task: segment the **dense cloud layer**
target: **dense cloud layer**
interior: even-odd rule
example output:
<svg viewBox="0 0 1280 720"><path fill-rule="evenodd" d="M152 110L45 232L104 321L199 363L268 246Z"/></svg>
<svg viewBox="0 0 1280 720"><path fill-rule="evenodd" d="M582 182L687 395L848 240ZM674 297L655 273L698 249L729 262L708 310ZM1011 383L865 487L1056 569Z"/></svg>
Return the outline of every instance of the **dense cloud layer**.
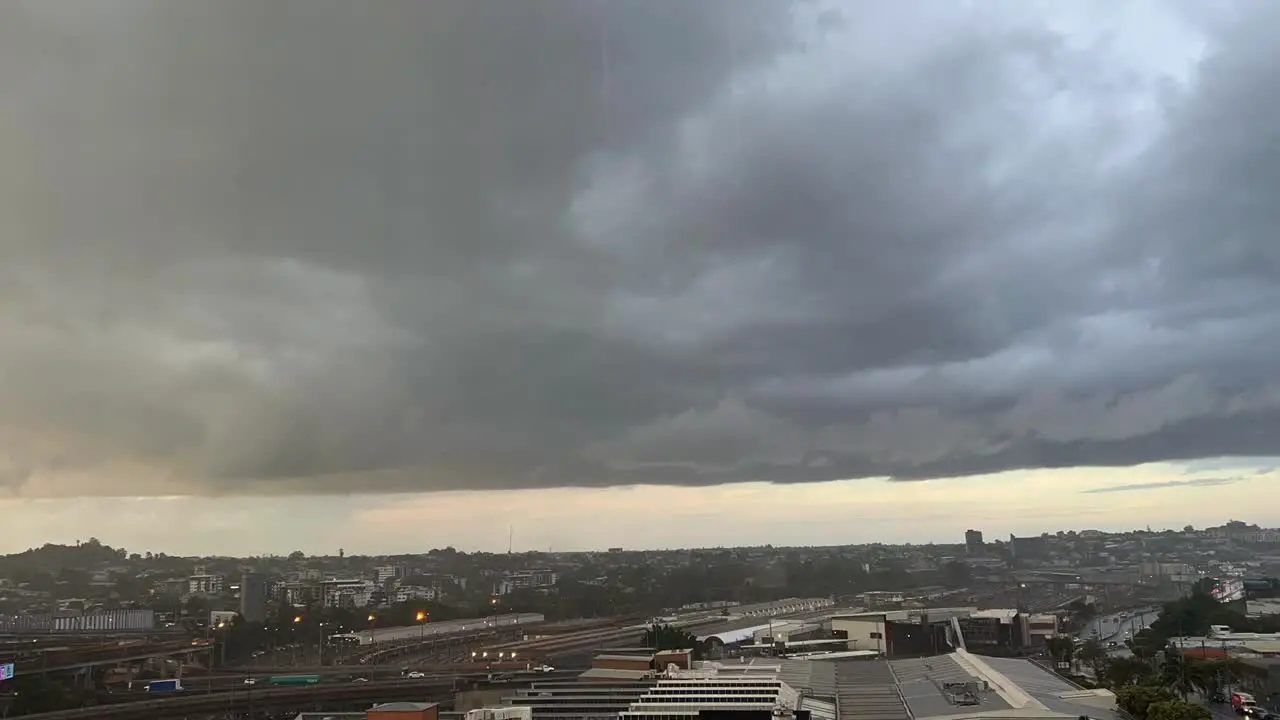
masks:
<svg viewBox="0 0 1280 720"><path fill-rule="evenodd" d="M910 479L1024 468L1280 453L1280 390L1271 367L1280 340L1279 143L1268 120L1279 110L1277 12L1255 3L1175 10L1166 3L978 3L785 3L774 0L568 0L387 2L134 0L86 6L30 0L0 6L0 483L26 494L295 492L814 480L868 476Z"/></svg>

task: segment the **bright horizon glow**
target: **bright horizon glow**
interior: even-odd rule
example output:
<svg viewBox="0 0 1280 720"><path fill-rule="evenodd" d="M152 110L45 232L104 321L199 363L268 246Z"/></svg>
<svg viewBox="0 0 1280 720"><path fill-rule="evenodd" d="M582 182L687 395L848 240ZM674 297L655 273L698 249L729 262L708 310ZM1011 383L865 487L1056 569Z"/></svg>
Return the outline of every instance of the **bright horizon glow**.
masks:
<svg viewBox="0 0 1280 720"><path fill-rule="evenodd" d="M114 547L179 555L285 555L294 550L320 555L414 554L449 545L464 551L506 552L510 535L514 552L698 547L961 543L965 529L979 529L991 540L1061 530L1207 527L1235 519L1270 526L1280 525L1280 498L1274 491L1280 472L1261 458L1115 468L1083 468L1025 471L915 482L860 480L791 485L752 483L706 487L637 486L606 489L572 489L303 497L0 499L7 524L0 551L15 552L47 542L70 543L93 536Z"/></svg>

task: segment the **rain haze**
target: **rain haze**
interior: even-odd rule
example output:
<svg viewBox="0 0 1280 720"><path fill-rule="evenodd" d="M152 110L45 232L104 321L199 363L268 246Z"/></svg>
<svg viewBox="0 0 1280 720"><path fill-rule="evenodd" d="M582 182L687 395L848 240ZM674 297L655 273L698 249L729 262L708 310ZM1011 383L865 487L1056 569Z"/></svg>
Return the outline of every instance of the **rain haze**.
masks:
<svg viewBox="0 0 1280 720"><path fill-rule="evenodd" d="M178 552L409 551L430 545L505 548L513 521L518 546L561 547L956 541L966 525L982 522L994 532L1218 523L1233 517L1280 525L1280 242L1280 135L1270 120L1280 111L1280 7L1259 2L846 2L758 0L446 0L352 3L333 0L106 0L93 4L15 0L0 5L0 503L4 551L94 534L113 544Z"/></svg>

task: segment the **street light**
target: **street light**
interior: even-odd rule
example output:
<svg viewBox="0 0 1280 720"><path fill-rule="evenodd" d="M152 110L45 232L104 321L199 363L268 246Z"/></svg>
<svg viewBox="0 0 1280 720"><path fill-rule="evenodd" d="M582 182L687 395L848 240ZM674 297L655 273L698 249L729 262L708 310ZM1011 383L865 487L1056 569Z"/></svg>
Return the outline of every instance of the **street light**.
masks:
<svg viewBox="0 0 1280 720"><path fill-rule="evenodd" d="M291 643L290 641L293 665L297 665L297 647L296 630L295 634L291 636ZM293 622L295 626L299 626L303 621L303 615L295 615Z"/></svg>
<svg viewBox="0 0 1280 720"><path fill-rule="evenodd" d="M425 642L425 626L427 621L428 615L427 611L418 610L415 617L420 626L420 641Z"/></svg>

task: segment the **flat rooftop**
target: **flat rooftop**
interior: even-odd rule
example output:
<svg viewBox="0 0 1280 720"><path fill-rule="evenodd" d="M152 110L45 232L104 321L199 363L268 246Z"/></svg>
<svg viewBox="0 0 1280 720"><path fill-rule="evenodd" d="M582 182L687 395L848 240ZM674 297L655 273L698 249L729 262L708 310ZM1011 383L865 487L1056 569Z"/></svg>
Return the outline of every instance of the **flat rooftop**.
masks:
<svg viewBox="0 0 1280 720"><path fill-rule="evenodd" d="M779 679L816 697L834 699L840 720L944 720L993 716L1074 720L1083 714L1098 720L1120 720L1115 708L1115 697L1110 691L1081 689L1050 670L1026 659L984 657L961 651L925 658L889 660L803 658L782 660Z"/></svg>

